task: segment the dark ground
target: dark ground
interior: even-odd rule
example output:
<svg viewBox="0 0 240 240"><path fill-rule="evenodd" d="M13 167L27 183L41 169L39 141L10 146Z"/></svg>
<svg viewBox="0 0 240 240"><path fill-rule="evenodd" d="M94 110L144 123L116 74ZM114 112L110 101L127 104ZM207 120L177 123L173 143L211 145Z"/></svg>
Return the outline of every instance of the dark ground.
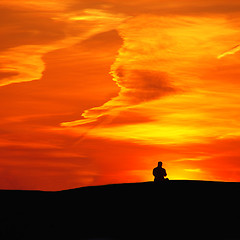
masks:
<svg viewBox="0 0 240 240"><path fill-rule="evenodd" d="M240 183L234 183L172 180L155 185L153 182L109 185L92 187L87 187L56 192L28 191L0 190L1 211L0 218L0 239L60 239L105 239L240 239Z"/></svg>

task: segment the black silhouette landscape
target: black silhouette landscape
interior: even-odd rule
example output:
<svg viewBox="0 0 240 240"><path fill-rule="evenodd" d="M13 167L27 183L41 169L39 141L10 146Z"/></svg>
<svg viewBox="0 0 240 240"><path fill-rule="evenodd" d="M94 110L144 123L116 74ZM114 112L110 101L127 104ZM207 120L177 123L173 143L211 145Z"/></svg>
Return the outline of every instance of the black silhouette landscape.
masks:
<svg viewBox="0 0 240 240"><path fill-rule="evenodd" d="M103 186L86 187L55 192L0 190L1 207L0 234L1 239L60 239L105 239L240 239L239 219L240 213L239 209L240 197L240 183L233 183L198 181L171 180L157 184L152 182L107 185Z"/></svg>

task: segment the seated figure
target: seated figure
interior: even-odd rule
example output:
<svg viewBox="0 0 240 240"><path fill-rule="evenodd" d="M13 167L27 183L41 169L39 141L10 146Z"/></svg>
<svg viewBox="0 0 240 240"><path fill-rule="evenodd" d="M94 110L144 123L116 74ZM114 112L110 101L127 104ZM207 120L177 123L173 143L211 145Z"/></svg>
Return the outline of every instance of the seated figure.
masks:
<svg viewBox="0 0 240 240"><path fill-rule="evenodd" d="M164 177L168 176L167 175L166 171L163 167L162 169L162 162L160 162L162 161L158 162L158 166L157 167L153 169L153 175L155 178L154 177L154 182L161 182L169 179Z"/></svg>

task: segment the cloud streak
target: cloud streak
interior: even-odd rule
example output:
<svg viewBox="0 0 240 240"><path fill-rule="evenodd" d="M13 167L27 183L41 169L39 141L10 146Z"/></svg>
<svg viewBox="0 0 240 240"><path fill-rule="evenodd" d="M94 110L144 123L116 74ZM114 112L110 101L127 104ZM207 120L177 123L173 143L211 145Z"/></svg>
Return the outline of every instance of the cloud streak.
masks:
<svg viewBox="0 0 240 240"><path fill-rule="evenodd" d="M219 55L217 58L220 59L226 56L227 55L232 55L240 51L240 45L238 45L225 52Z"/></svg>
<svg viewBox="0 0 240 240"><path fill-rule="evenodd" d="M5 72L11 75L7 77L0 80L0 86L4 86L9 84L14 83L26 82L40 79L45 68L44 63L42 59L43 54L56 49L56 47L50 46L25 45L27 46L22 46L9 49L1 54L0 59L2 62L0 69L1 73Z"/></svg>

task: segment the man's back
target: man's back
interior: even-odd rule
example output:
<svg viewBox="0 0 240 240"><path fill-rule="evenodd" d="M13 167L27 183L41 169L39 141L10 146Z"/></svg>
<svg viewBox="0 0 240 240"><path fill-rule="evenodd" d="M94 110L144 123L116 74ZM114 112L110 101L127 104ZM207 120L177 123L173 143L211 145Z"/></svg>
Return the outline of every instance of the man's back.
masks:
<svg viewBox="0 0 240 240"><path fill-rule="evenodd" d="M167 176L166 171L164 168L157 166L159 167L157 167L153 169L153 174L155 178L154 181L163 181L165 176Z"/></svg>

